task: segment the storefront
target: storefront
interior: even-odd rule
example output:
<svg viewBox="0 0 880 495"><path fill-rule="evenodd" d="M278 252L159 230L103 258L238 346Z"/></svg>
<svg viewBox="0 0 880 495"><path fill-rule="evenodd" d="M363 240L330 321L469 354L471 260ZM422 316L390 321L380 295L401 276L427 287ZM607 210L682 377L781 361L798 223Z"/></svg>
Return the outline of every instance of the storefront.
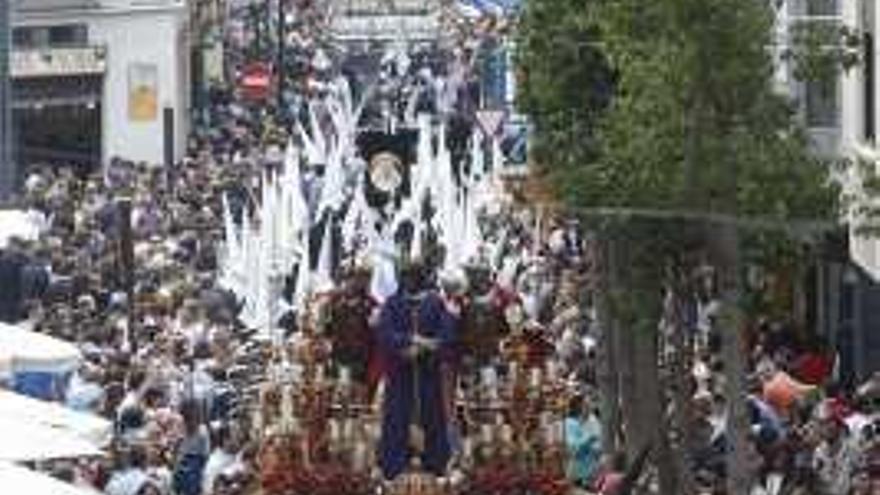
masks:
<svg viewBox="0 0 880 495"><path fill-rule="evenodd" d="M181 158L189 122L189 40L187 36L187 9L183 3L171 0L144 3L131 0L105 0L86 2L79 0L25 0L17 6L13 16L13 53L12 57L15 152L20 164L45 163L75 164L86 169L94 169L116 157L156 165Z"/></svg>
<svg viewBox="0 0 880 495"><path fill-rule="evenodd" d="M102 162L102 133L103 85L106 67L104 50L94 48L58 49L47 52L34 51L18 51L13 56L13 83L13 127L15 131L15 144L16 162L24 164L45 163L63 163L73 165L86 172Z"/></svg>

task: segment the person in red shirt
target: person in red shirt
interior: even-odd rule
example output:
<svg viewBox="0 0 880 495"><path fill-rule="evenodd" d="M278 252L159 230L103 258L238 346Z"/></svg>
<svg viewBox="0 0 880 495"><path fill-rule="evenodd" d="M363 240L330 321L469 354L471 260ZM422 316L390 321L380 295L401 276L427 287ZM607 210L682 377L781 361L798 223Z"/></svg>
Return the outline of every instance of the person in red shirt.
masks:
<svg viewBox="0 0 880 495"><path fill-rule="evenodd" d="M809 394L816 391L817 387L803 383L795 379L783 370L772 370L765 374L763 385L763 399L772 406L778 414L784 418L789 418L792 412L793 407Z"/></svg>
<svg viewBox="0 0 880 495"><path fill-rule="evenodd" d="M825 384L833 371L834 361L828 349L827 344L823 341L819 340L810 344L806 352L801 355L794 363L794 375L802 382L809 385L820 386Z"/></svg>
<svg viewBox="0 0 880 495"><path fill-rule="evenodd" d="M606 460L605 466L601 469L593 483L593 491L599 495L620 495L626 475L627 464L626 455L622 452L618 452Z"/></svg>

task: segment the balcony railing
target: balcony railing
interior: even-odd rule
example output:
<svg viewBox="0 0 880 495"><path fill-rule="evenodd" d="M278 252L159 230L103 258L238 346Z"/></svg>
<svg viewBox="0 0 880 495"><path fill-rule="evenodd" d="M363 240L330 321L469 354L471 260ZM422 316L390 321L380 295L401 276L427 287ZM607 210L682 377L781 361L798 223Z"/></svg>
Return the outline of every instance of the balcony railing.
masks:
<svg viewBox="0 0 880 495"><path fill-rule="evenodd" d="M13 78L25 78L82 75L100 75L106 71L106 47L100 46L50 48L13 50L11 58L11 70Z"/></svg>
<svg viewBox="0 0 880 495"><path fill-rule="evenodd" d="M336 37L343 40L389 40L396 39L404 32L406 39L414 40L433 39L438 38L440 26L439 19L435 16L409 16L388 15L384 16L370 16L338 17L333 24L332 29Z"/></svg>
<svg viewBox="0 0 880 495"><path fill-rule="evenodd" d="M440 7L440 2L433 0L334 0L334 6L337 12L343 16L350 17L379 16L389 15L406 16L419 16L428 15Z"/></svg>

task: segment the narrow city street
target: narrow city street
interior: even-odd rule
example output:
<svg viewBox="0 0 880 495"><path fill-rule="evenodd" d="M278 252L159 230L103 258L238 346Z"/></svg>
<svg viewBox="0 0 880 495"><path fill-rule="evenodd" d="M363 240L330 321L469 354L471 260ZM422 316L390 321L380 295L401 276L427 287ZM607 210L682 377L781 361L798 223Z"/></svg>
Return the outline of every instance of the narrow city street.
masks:
<svg viewBox="0 0 880 495"><path fill-rule="evenodd" d="M877 255L877 65L874 35L880 14L873 0L653 0L155 0L21 0L0 6L6 42L0 52L0 493L31 495L865 495L880 493L880 266Z"/></svg>

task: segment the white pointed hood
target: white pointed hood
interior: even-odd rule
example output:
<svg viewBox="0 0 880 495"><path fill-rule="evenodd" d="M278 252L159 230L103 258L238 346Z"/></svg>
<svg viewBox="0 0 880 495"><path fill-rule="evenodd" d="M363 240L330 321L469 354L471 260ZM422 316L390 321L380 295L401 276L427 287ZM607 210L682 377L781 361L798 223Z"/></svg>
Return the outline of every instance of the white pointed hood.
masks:
<svg viewBox="0 0 880 495"><path fill-rule="evenodd" d="M370 292L372 297L381 304L398 291L397 266L398 259L396 247L389 235L383 235L373 247L372 264L373 269L370 287Z"/></svg>
<svg viewBox="0 0 880 495"><path fill-rule="evenodd" d="M296 310L301 312L305 310L305 306L311 291L311 269L309 257L310 229L305 229L300 255L293 301L293 306Z"/></svg>
<svg viewBox="0 0 880 495"><path fill-rule="evenodd" d="M318 264L313 279L313 287L315 292L320 293L332 291L335 285L332 275L332 222L328 220L325 224L319 254Z"/></svg>

